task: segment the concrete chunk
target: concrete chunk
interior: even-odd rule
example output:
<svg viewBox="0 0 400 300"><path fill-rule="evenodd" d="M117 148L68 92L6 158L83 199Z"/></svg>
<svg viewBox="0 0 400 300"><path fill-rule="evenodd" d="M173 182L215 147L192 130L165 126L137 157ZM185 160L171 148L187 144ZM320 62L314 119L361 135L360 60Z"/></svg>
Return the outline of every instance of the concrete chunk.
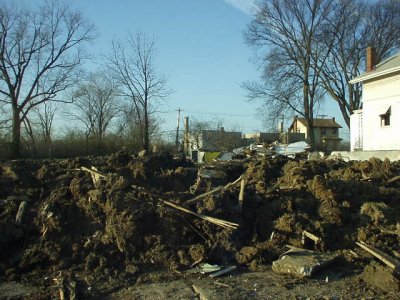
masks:
<svg viewBox="0 0 400 300"><path fill-rule="evenodd" d="M324 253L320 253L312 251L306 250L295 250L293 249L283 254L279 260L273 262L272 266L272 270L277 273L284 274L290 274L295 276L304 277L311 277L316 271L332 262L336 256Z"/></svg>

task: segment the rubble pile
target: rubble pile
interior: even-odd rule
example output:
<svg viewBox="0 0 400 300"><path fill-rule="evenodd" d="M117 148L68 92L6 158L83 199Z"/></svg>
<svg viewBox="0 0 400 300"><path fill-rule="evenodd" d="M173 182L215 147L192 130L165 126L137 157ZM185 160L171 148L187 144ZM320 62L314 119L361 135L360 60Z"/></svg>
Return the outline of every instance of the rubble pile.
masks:
<svg viewBox="0 0 400 300"><path fill-rule="evenodd" d="M369 244L394 257L399 256L400 234L400 164L377 159L361 162L345 162L338 160L300 160L282 156L214 163L201 171L189 161L165 155L137 157L121 152L107 158L82 158L54 161L2 161L0 167L0 282L25 281L41 288L37 298L53 298L60 293L89 297L104 294L119 286L178 277L202 262L222 265L233 264L255 271L271 265L286 249L286 245L327 253L334 252L342 255L347 264L366 266L371 259L359 250L357 257L351 257L348 251L356 249L356 241ZM159 271L156 279L150 271Z"/></svg>

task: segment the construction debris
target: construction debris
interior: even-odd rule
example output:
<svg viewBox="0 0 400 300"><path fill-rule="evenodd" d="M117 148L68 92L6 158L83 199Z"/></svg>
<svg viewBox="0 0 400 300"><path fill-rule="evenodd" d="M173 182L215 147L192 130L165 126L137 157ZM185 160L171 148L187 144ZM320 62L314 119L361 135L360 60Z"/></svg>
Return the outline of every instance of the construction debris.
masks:
<svg viewBox="0 0 400 300"><path fill-rule="evenodd" d="M368 252L395 271L399 273L400 271L400 262L376 248L368 245L363 242L356 242L356 244Z"/></svg>
<svg viewBox="0 0 400 300"><path fill-rule="evenodd" d="M344 162L340 160L316 160L272 154L272 148L262 156L254 155L242 160L216 161L202 168L211 170L208 190L192 189L198 178L198 166L182 158L174 158L168 154L136 156L121 152L108 157L45 161L5 161L0 163L0 282L26 282L40 290L40 299L53 299L74 292L84 298L98 298L121 287L148 282L155 283L175 279L202 262L206 261L221 266L238 266L238 270L264 270L272 265L275 270L293 269L300 277L311 274L334 257L361 241L376 253L375 248L386 254L399 253L400 227L398 217L400 210L400 180L393 180L400 172L400 163L375 159L359 162ZM340 263L346 264L346 269L361 272L369 261L358 254L341 257ZM311 242L316 253L301 249L275 262L287 244L304 248L303 240ZM57 288L52 280L61 272L62 276L56 283L65 282Z"/></svg>
<svg viewBox="0 0 400 300"><path fill-rule="evenodd" d="M22 201L19 206L18 211L16 215L15 222L16 225L21 225L22 219L26 209L27 205L26 201Z"/></svg>
<svg viewBox="0 0 400 300"><path fill-rule="evenodd" d="M293 249L293 248L283 254L282 254L280 258L272 263L272 270L277 273L284 274L288 274L300 277L310 277L314 275L317 271L326 266L332 263L336 256L331 254L323 253L316 252L304 249Z"/></svg>

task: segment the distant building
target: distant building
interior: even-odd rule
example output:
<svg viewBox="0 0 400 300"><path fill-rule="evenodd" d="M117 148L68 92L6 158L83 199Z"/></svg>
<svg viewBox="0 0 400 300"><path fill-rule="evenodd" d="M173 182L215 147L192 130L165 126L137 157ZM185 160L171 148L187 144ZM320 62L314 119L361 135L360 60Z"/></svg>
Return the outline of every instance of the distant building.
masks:
<svg viewBox="0 0 400 300"><path fill-rule="evenodd" d="M315 145L318 150L323 150L329 152L338 150L340 145L341 138L339 138L339 128L343 127L337 123L334 118L328 119L317 118L313 120L313 128L315 140ZM304 134L305 141L310 144L310 138L308 135L308 124L305 118L301 118L295 117L293 121L288 130L289 136L293 133L300 133Z"/></svg>
<svg viewBox="0 0 400 300"><path fill-rule="evenodd" d="M354 111L350 118L350 135L351 151L364 150L370 151L381 150L400 150L400 137L399 139L400 126L400 52L375 66L375 51L370 46L367 50L367 71L363 74L351 80L351 84L363 82L363 109Z"/></svg>
<svg viewBox="0 0 400 300"><path fill-rule="evenodd" d="M270 133L259 132L255 133L252 133L244 134L244 138L246 141L248 145L250 143L248 142L257 143L263 143L270 144L277 141L277 142L286 144L301 141L305 141L305 134L303 133L289 133L285 132L277 133Z"/></svg>
<svg viewBox="0 0 400 300"><path fill-rule="evenodd" d="M215 158L223 152L227 152L242 146L242 132L231 132L225 131L223 127L221 127L220 130L202 130L196 133L189 133L189 155L194 161L199 162L207 162Z"/></svg>
<svg viewBox="0 0 400 300"><path fill-rule="evenodd" d="M276 141L280 141L281 137L281 133L271 133L258 132L254 133L250 133L244 134L244 139L248 140L252 142L261 143L266 143L268 144Z"/></svg>

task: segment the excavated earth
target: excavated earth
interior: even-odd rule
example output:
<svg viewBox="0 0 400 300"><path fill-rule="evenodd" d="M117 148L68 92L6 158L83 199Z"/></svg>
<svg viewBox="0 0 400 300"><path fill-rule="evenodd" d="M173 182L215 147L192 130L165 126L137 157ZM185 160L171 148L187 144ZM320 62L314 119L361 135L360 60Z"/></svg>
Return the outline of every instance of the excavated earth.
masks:
<svg viewBox="0 0 400 300"><path fill-rule="evenodd" d="M164 154L145 157L139 157L120 152L108 157L93 157L64 160L36 161L0 161L0 299L200 299L276 299L280 298L311 299L361 298L380 299L399 299L398 280L395 273L393 284L374 282L375 271L387 268L354 243L361 242L374 246L394 258L400 258L400 178L400 163L373 159L361 162L345 162L338 160L320 160L290 159L283 156L216 162L206 168L216 175L197 183L198 167L189 161ZM335 262L309 280L271 272L271 263L287 250L286 244L337 255ZM223 267L235 265L237 269L223 277L213 278L192 271L205 262ZM167 205L163 199L200 214L239 224L237 229L225 228ZM241 176L245 180L244 201L238 201L240 182L195 201L187 201L210 189L233 182ZM320 243L304 243L302 236L304 229L320 238ZM103 176L95 179L81 167L95 167Z"/></svg>

